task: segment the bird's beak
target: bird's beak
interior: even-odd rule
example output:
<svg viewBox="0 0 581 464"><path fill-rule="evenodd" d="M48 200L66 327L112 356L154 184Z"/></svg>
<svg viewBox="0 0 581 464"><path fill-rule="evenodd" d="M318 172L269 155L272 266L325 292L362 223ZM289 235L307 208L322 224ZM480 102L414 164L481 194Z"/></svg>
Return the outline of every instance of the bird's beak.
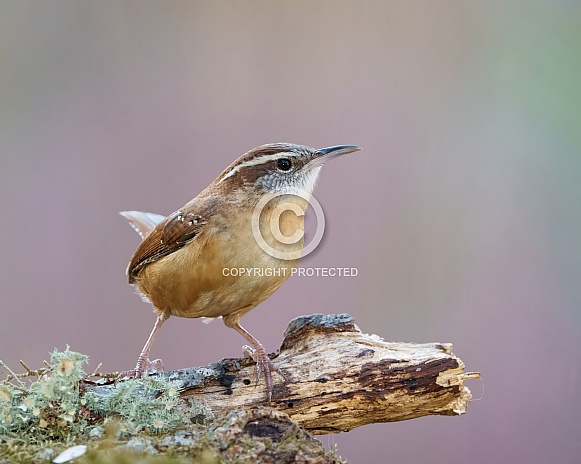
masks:
<svg viewBox="0 0 581 464"><path fill-rule="evenodd" d="M361 150L361 148L357 146L353 145L339 145L315 150L313 159L307 163L306 168L311 169L322 165L328 161L339 156Z"/></svg>

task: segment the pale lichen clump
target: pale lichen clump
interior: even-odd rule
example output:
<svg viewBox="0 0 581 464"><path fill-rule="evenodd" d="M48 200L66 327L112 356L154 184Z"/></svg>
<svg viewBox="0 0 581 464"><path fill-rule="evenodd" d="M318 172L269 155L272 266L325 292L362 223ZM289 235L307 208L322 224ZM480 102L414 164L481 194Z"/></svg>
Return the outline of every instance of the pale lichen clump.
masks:
<svg viewBox="0 0 581 464"><path fill-rule="evenodd" d="M191 411L177 408L179 397L179 386L163 377L147 377L143 379L131 379L118 384L115 390L104 395L91 391L87 392L83 398L87 408L97 414L108 415L113 411L118 422L118 434L120 438L125 438L144 430L151 432L165 432L173 430L188 419Z"/></svg>
<svg viewBox="0 0 581 464"><path fill-rule="evenodd" d="M39 378L28 386L20 380L4 381L0 386L0 440L4 441L9 440L26 443L32 443L41 438L66 438L79 432L78 424L83 421L79 419L80 405L80 380L86 375L83 369L84 364L88 363L88 357L72 351L68 348L62 352L56 350L51 354L50 363L43 371Z"/></svg>
<svg viewBox="0 0 581 464"><path fill-rule="evenodd" d="M87 390L85 381L87 377L84 367L88 362L88 356L72 351L68 347L63 351L54 350L44 368L19 375L11 372L5 364L1 364L10 374L6 380L0 382L0 447L13 450L19 447L34 447L38 444L43 450L55 442L57 448L86 440L101 439L108 422L114 423L112 439L127 438L142 431L155 434L168 432L190 421L189 413L193 418L200 415L201 406L193 403L190 408L178 408L179 386L161 377L150 377L143 379L120 382L112 394L103 395ZM25 383L24 378L36 379Z"/></svg>

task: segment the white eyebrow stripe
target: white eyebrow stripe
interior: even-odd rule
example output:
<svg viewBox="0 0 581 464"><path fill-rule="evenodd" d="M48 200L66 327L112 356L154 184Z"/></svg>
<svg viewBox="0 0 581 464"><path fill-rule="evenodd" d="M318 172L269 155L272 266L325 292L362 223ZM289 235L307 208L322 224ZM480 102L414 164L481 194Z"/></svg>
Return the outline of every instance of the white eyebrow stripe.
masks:
<svg viewBox="0 0 581 464"><path fill-rule="evenodd" d="M292 157L299 156L295 153L289 152L281 152L276 154L266 155L246 161L234 167L232 170L222 177L218 183L219 184L228 178L236 174L240 169L245 167L258 165L277 159L281 157L281 155Z"/></svg>

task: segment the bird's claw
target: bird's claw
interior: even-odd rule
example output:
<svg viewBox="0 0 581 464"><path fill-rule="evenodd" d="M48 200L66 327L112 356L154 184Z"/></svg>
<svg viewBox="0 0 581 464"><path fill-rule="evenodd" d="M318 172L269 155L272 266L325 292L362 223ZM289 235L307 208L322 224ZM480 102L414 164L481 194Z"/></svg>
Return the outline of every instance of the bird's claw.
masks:
<svg viewBox="0 0 581 464"><path fill-rule="evenodd" d="M273 390L272 383L272 377L271 373L274 372L278 373L284 380L286 380L279 368L271 361L264 347L260 346L256 348L253 348L245 344L242 348L245 357L252 358L256 362L257 376L257 385L263 372L267 388L269 402L272 402L272 394Z"/></svg>
<svg viewBox="0 0 581 464"><path fill-rule="evenodd" d="M161 359L157 359L150 361L146 356L140 356L134 369L126 371L123 371L119 373L116 380L119 380L125 378L133 378L138 379L148 375L155 372L163 372L163 364Z"/></svg>

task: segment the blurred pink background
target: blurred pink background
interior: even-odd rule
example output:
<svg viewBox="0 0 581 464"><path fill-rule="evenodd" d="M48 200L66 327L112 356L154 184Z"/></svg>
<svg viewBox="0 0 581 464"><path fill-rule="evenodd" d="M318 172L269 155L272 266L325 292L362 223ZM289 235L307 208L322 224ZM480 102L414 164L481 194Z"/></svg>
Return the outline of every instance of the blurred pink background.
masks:
<svg viewBox="0 0 581 464"><path fill-rule="evenodd" d="M155 320L150 308L134 294L123 272L140 239L117 212L134 209L169 214L198 193L240 154L262 143L286 141L318 147L355 143L365 149L326 165L314 194L326 211L327 227L322 245L301 263L306 267L356 267L360 273L354 278L297 277L243 319L243 324L273 352L289 320L301 314L350 312L362 329L390 340L451 342L469 370L482 372L483 381L468 382L477 400L463 417L432 417L399 423L373 425L321 440L352 462L524 463L580 462L581 312L581 207L581 4L569 1L532 1L290 2L84 1L0 2L0 358L16 369L21 358L34 367L67 343L111 371L131 368ZM219 322L204 326L199 320L171 318L164 326L152 350L168 369L198 365L241 354L242 338Z"/></svg>

